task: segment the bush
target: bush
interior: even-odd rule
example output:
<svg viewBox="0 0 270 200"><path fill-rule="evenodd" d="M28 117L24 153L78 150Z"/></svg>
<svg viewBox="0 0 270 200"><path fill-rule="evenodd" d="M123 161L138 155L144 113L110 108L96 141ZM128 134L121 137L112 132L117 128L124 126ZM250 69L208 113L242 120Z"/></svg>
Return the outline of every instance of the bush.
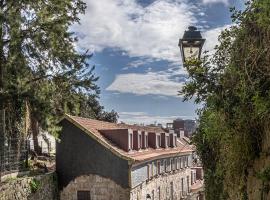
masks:
<svg viewBox="0 0 270 200"><path fill-rule="evenodd" d="M36 192L40 187L41 184L40 181L34 178L34 179L31 180L30 185L31 193L36 193Z"/></svg>

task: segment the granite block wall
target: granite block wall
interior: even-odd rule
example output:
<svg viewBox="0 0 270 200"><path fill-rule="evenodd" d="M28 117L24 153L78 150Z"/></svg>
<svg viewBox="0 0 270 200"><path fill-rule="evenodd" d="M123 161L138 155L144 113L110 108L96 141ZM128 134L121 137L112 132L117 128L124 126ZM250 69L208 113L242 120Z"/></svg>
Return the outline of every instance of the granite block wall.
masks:
<svg viewBox="0 0 270 200"><path fill-rule="evenodd" d="M57 182L55 173L49 173L42 175L30 177L14 178L13 178L2 183L1 182L0 191L0 199L3 200L56 200L57 198Z"/></svg>
<svg viewBox="0 0 270 200"><path fill-rule="evenodd" d="M62 191L60 191L60 200L77 200L77 192L80 191L86 191L90 192L90 199L93 200L128 200L129 198L129 191L131 191L127 188L125 189L120 186L113 181L107 178L102 177L98 175L95 175L91 174L89 175L85 175L78 177L72 181L65 187L64 187Z"/></svg>

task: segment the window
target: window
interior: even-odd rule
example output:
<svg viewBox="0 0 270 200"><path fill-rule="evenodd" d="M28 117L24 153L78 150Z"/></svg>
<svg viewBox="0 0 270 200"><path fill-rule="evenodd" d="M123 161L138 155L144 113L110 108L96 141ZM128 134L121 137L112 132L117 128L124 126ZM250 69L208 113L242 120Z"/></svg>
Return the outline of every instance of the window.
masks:
<svg viewBox="0 0 270 200"><path fill-rule="evenodd" d="M133 138L131 133L130 136L129 149L132 150L133 148Z"/></svg>
<svg viewBox="0 0 270 200"><path fill-rule="evenodd" d="M161 136L160 135L156 136L158 137L158 147L161 147Z"/></svg>
<svg viewBox="0 0 270 200"><path fill-rule="evenodd" d="M193 172L191 170L191 186L193 183Z"/></svg>
<svg viewBox="0 0 270 200"><path fill-rule="evenodd" d="M157 174L160 174L161 172L161 170L160 161L157 161Z"/></svg>
<svg viewBox="0 0 270 200"><path fill-rule="evenodd" d="M174 199L173 196L174 198L173 192L174 194L173 183L172 181L170 184L170 197L171 195L170 199L173 200Z"/></svg>
<svg viewBox="0 0 270 200"><path fill-rule="evenodd" d="M170 143L169 136L166 136L167 147L171 146L170 145Z"/></svg>
<svg viewBox="0 0 270 200"><path fill-rule="evenodd" d="M172 171L176 169L175 168L174 159L171 159L171 169Z"/></svg>
<svg viewBox="0 0 270 200"><path fill-rule="evenodd" d="M152 190L152 199L154 200L155 199L154 194L155 196L154 190Z"/></svg>
<svg viewBox="0 0 270 200"><path fill-rule="evenodd" d="M139 135L138 147L139 149L142 148L142 137L143 136Z"/></svg>
<svg viewBox="0 0 270 200"><path fill-rule="evenodd" d="M159 186L157 190L158 200L161 200L160 188Z"/></svg>
<svg viewBox="0 0 270 200"><path fill-rule="evenodd" d="M175 170L173 169L174 163L173 165L174 161L172 158L170 161L170 171L171 171Z"/></svg>
<svg viewBox="0 0 270 200"><path fill-rule="evenodd" d="M167 162L168 161L164 160L164 171L167 172Z"/></svg>
<svg viewBox="0 0 270 200"><path fill-rule="evenodd" d="M147 177L149 181L150 178L150 165L147 165Z"/></svg>
<svg viewBox="0 0 270 200"><path fill-rule="evenodd" d="M181 197L184 193L184 178L181 178L181 192L182 194Z"/></svg>
<svg viewBox="0 0 270 200"><path fill-rule="evenodd" d="M152 162L151 167L152 172L151 170L151 176L154 176L155 174L154 168L155 168L154 162Z"/></svg>
<svg viewBox="0 0 270 200"><path fill-rule="evenodd" d="M187 190L189 194L190 192L190 185L188 184L190 184L189 180L189 176L187 176Z"/></svg>
<svg viewBox="0 0 270 200"><path fill-rule="evenodd" d="M91 200L90 195L90 191L77 191L77 200Z"/></svg>
<svg viewBox="0 0 270 200"><path fill-rule="evenodd" d="M148 135L146 135L145 138L145 148L148 148Z"/></svg>
<svg viewBox="0 0 270 200"><path fill-rule="evenodd" d="M171 168L171 164L170 166L171 162L170 159L167 163L167 172L170 172Z"/></svg>
<svg viewBox="0 0 270 200"><path fill-rule="evenodd" d="M189 156L186 156L186 159L187 167L189 167Z"/></svg>

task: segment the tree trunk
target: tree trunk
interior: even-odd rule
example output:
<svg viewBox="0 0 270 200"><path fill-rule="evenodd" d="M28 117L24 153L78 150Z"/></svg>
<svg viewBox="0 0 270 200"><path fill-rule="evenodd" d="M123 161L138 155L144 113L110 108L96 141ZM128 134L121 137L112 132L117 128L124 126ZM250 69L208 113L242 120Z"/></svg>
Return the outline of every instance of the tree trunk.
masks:
<svg viewBox="0 0 270 200"><path fill-rule="evenodd" d="M31 116L31 131L33 140L34 150L37 155L39 155L43 152L41 152L41 148L38 143L39 128L39 124L35 117L32 114Z"/></svg>

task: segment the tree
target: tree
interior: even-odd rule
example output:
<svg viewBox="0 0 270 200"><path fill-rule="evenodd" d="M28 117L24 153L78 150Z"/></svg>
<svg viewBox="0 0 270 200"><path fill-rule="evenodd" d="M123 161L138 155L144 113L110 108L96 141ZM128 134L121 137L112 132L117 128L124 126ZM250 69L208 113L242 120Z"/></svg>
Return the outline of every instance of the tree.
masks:
<svg viewBox="0 0 270 200"><path fill-rule="evenodd" d="M96 119L109 122L113 122L116 123L118 119L118 113L113 110L110 112L108 112L104 111L104 107L100 105L96 95L91 95L93 94L87 95L84 94L81 96L80 109L81 107L79 115L83 117Z"/></svg>
<svg viewBox="0 0 270 200"><path fill-rule="evenodd" d="M69 29L72 24L79 22L79 15L84 13L86 6L81 0L2 0L0 3L1 10L0 19L1 34L0 43L0 72L5 75L2 80L3 84L0 82L4 92L1 93L1 101L6 111L6 129L10 137L27 136L29 129L35 140L35 149L38 151L37 137L40 127L56 135L59 130L57 125L58 121L64 113L80 114L82 101L91 98L96 99L99 93L99 89L95 82L99 79L93 73L94 68L89 67L87 62L91 55L87 52L80 52L76 50L74 45L77 40L74 34Z"/></svg>
<svg viewBox="0 0 270 200"><path fill-rule="evenodd" d="M232 9L233 13L233 21L237 24L224 31L219 37L220 45L216 47L216 54L211 58L207 56L201 61L194 60L187 63L187 68L190 78L190 82L183 88L182 92L185 96L185 101L195 96L195 101L204 105L202 109L198 111L200 118L200 124L193 141L197 147L198 152L202 159L203 165L205 172L206 198L210 200L225 199L248 199L247 184L247 178L252 175L248 169L253 166L255 159L259 157L263 151L263 138L269 133L267 132L270 114L270 56L269 51L270 39L269 35L270 9L270 5L268 0L255 0L246 2L246 9L242 12Z"/></svg>

